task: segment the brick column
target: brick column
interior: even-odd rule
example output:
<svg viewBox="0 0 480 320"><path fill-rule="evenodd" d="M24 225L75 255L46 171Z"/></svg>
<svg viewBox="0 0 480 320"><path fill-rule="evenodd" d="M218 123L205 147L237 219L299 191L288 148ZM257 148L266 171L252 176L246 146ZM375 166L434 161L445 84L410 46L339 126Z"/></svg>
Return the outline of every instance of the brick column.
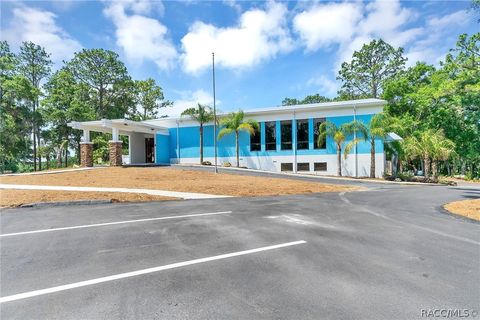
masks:
<svg viewBox="0 0 480 320"><path fill-rule="evenodd" d="M109 141L109 154L110 166L121 166L122 164L122 142L120 141Z"/></svg>
<svg viewBox="0 0 480 320"><path fill-rule="evenodd" d="M91 142L81 142L80 145L80 163L82 167L93 167L93 143Z"/></svg>

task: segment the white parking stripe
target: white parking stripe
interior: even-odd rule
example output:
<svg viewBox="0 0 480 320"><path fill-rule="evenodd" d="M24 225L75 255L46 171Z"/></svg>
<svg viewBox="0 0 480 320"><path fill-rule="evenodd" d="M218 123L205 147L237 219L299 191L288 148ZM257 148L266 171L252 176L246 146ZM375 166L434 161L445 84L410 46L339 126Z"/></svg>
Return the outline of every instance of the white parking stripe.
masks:
<svg viewBox="0 0 480 320"><path fill-rule="evenodd" d="M130 277L152 273L160 271L172 269L211 261L224 259L244 255L265 251L307 243L303 240L285 243L248 250L224 254L220 255L197 259L176 263L145 269L124 273L89 280L43 289L2 297L0 299L0 303L14 301L61 291L92 285L100 283L112 281Z"/></svg>
<svg viewBox="0 0 480 320"><path fill-rule="evenodd" d="M122 224L135 223L142 222L159 220L176 219L183 218L196 217L213 215L228 214L233 212L231 211L223 211L221 212L217 212L196 214L192 214L173 216L140 219L134 220L119 221L113 222L93 224L86 225L82 225L67 227L56 228L36 230L31 231L19 232L15 233L1 234L0 237L6 237L23 235L48 232L67 230L96 227L113 225Z"/></svg>

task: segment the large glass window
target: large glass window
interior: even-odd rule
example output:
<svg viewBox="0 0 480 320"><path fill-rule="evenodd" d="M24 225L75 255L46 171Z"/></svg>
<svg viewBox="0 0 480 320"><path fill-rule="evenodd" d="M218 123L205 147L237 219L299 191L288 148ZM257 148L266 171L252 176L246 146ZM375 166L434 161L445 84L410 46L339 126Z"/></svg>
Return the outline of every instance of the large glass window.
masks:
<svg viewBox="0 0 480 320"><path fill-rule="evenodd" d="M254 134L251 134L250 137L250 151L260 151L261 149L261 134L260 125L259 127L255 129Z"/></svg>
<svg viewBox="0 0 480 320"><path fill-rule="evenodd" d="M292 123L291 119L286 121L281 121L281 150L291 150L292 148Z"/></svg>
<svg viewBox="0 0 480 320"><path fill-rule="evenodd" d="M265 136L266 150L276 150L276 122L272 121L270 122L265 122Z"/></svg>
<svg viewBox="0 0 480 320"><path fill-rule="evenodd" d="M300 150L308 149L309 147L309 128L308 119L304 119L306 120L297 120L297 149Z"/></svg>
<svg viewBox="0 0 480 320"><path fill-rule="evenodd" d="M324 141L322 145L318 145L317 141L320 133L319 128L322 123L325 122L325 118L317 118L315 119L314 120L314 149L325 149L326 147L326 138Z"/></svg>

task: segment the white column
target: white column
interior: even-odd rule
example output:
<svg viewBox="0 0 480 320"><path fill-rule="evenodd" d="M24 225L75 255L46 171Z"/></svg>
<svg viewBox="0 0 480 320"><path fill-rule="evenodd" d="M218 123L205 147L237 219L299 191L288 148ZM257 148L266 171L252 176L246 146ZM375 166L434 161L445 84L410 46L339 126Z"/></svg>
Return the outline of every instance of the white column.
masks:
<svg viewBox="0 0 480 320"><path fill-rule="evenodd" d="M112 128L112 141L114 142L118 142L119 140L119 129L117 128Z"/></svg>
<svg viewBox="0 0 480 320"><path fill-rule="evenodd" d="M85 129L83 131L83 142L88 143L86 142L90 142L90 131Z"/></svg>

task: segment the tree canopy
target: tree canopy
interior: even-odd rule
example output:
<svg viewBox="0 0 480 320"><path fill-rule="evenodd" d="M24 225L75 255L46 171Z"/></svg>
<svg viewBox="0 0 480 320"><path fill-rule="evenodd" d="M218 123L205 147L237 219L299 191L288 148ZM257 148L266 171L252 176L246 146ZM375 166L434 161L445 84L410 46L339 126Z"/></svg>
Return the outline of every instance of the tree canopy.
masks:
<svg viewBox="0 0 480 320"><path fill-rule="evenodd" d="M332 100L331 99L324 96L322 96L318 94L313 94L315 95L308 95L303 99L300 100L295 98L290 98L286 97L282 102L282 106L294 105L309 104L326 102L330 102Z"/></svg>
<svg viewBox="0 0 480 320"><path fill-rule="evenodd" d="M360 50L354 52L351 62L343 62L338 74L337 79L342 81L342 88L340 94L352 98L364 97L373 98L379 98L382 93L383 85L388 79L404 69L407 58L403 57L403 48L395 48L381 39L378 40L372 40L369 44L364 44Z"/></svg>
<svg viewBox="0 0 480 320"><path fill-rule="evenodd" d="M0 141L0 170L23 171L35 170L42 159L48 161L54 157L57 166L67 164L67 156L73 148L78 155L81 132L68 127L67 123L73 121L85 121L103 118L126 118L134 120L143 120L157 117L159 109L171 105L169 101L164 99L163 91L153 79L139 80L132 80L125 66L115 52L102 49L85 49L75 54L72 60L66 62L51 75L52 63L47 49L31 42L24 42L17 54L11 51L7 41L0 41L0 110L1 114ZM109 137L100 133L94 133L92 138L100 146L106 145ZM100 158L109 158L106 148L99 148L96 155Z"/></svg>

